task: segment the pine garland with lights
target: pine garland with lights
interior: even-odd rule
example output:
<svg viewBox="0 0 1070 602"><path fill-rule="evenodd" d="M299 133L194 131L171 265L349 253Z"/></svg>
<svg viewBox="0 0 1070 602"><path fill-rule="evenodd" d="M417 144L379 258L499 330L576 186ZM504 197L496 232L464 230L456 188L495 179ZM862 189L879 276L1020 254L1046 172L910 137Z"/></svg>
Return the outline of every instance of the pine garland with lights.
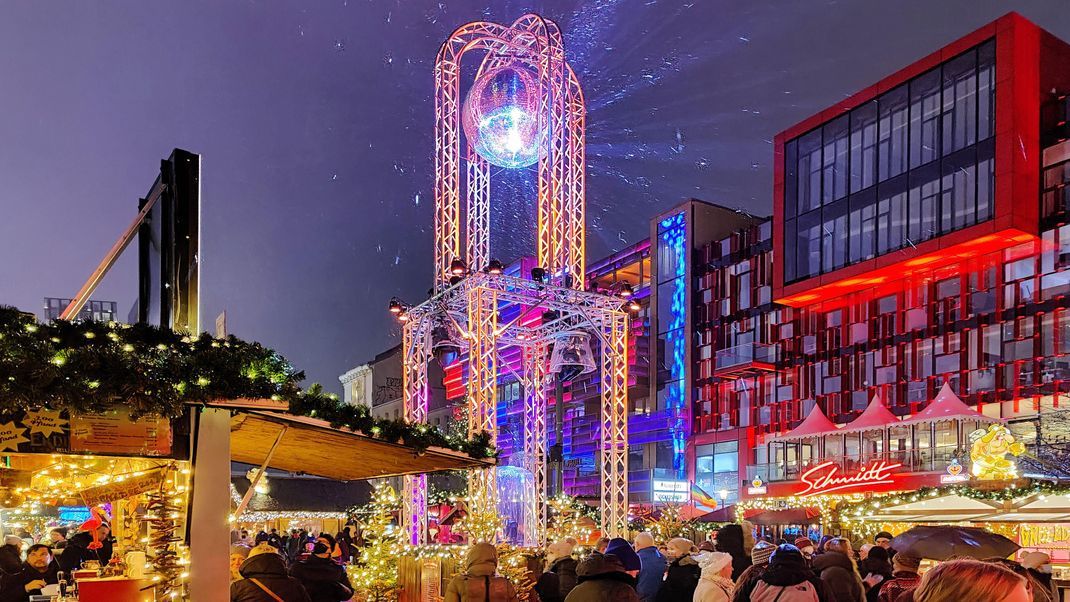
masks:
<svg viewBox="0 0 1070 602"><path fill-rule="evenodd" d="M299 385L305 376L274 350L230 336L218 340L205 334L187 335L153 325L90 321L39 323L33 315L0 305L0 415L43 407L80 413L98 413L119 405L129 408L134 418L145 415L179 416L187 404L200 404L213 399L268 399L287 402L292 414L317 418L385 441L398 442L421 450L434 446L454 449L479 459L496 456L488 433L466 436L447 436L431 426L373 417L367 406L347 404L315 384L303 391Z"/></svg>
<svg viewBox="0 0 1070 602"><path fill-rule="evenodd" d="M688 531L694 528L694 521L686 519L682 517L683 504L667 503L661 507L658 515L649 519L647 526L657 545L662 545L676 537L686 537Z"/></svg>
<svg viewBox="0 0 1070 602"><path fill-rule="evenodd" d="M184 569L182 558L178 547L183 539L176 534L179 509L167 492L161 489L147 494L147 506L148 514L142 519L151 526L151 534L148 544L150 561L154 569L153 587L156 592L156 599L171 599L182 597L184 592L182 581Z"/></svg>
<svg viewBox="0 0 1070 602"><path fill-rule="evenodd" d="M465 499L465 517L455 524L455 531L466 535L469 544L480 542L496 542L503 523L503 519L492 499L483 492L478 491L470 494ZM469 478L478 478L473 474Z"/></svg>
<svg viewBox="0 0 1070 602"><path fill-rule="evenodd" d="M596 514L591 508L574 497L561 493L548 500L549 523L547 527L547 535L548 543L554 543L571 537L580 542L585 542L589 540L593 532L592 523L596 526L598 522Z"/></svg>
<svg viewBox="0 0 1070 602"><path fill-rule="evenodd" d="M361 550L360 563L351 573L353 583L358 593L363 594L365 600L372 602L386 602L396 600L399 592L398 575L398 557L402 548L399 541L400 530L393 524L393 514L398 510L400 502L399 497L394 489L384 482L376 486L366 514L366 522L363 530L366 546Z"/></svg>

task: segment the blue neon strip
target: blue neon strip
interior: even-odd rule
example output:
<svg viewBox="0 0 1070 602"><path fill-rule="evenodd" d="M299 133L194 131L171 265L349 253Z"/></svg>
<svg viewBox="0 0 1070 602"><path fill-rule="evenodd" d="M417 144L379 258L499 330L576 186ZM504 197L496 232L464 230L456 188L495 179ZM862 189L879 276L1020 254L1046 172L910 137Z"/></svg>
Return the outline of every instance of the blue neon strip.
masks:
<svg viewBox="0 0 1070 602"><path fill-rule="evenodd" d="M662 248L670 251L675 259L671 304L672 313L669 331L664 333L666 345L671 345L672 352L666 396L669 416L669 428L673 445L673 466L679 475L683 475L686 469L685 454L687 432L686 415L686 395L685 382L687 334L684 329L686 322L686 287L687 283L686 270L686 222L684 213L679 213L663 220L660 224Z"/></svg>

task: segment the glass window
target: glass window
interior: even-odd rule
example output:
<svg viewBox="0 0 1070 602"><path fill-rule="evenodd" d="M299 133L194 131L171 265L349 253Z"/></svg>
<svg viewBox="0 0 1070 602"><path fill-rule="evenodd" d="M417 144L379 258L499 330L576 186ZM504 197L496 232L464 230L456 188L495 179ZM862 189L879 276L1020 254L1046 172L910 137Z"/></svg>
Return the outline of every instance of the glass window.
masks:
<svg viewBox="0 0 1070 602"><path fill-rule="evenodd" d="M977 184L977 194L976 217L977 223L991 219L994 202L994 181L993 140L991 139L978 145Z"/></svg>
<svg viewBox="0 0 1070 602"><path fill-rule="evenodd" d="M879 111L880 115L878 135L878 152L879 180L882 181L905 172L907 167L908 90L905 84L879 97Z"/></svg>
<svg viewBox="0 0 1070 602"><path fill-rule="evenodd" d="M871 189L868 194L852 195L850 201L852 209L850 216L850 246L849 261L853 263L859 261L870 259L875 256L875 222L876 206L873 202L874 195Z"/></svg>
<svg viewBox="0 0 1070 602"><path fill-rule="evenodd" d="M937 233L937 215L940 191L940 181L936 171L930 166L910 174L908 238L911 242L916 243L933 238Z"/></svg>
<svg viewBox="0 0 1070 602"><path fill-rule="evenodd" d="M825 208L822 213L823 221L821 234L822 238L822 266L824 273L837 269L846 265L848 236L847 225L847 211L848 205L845 199Z"/></svg>
<svg viewBox="0 0 1070 602"><path fill-rule="evenodd" d="M823 128L823 137L824 145L822 165L822 178L823 182L822 203L826 204L845 197L847 193L849 135L848 137L849 115L845 115L828 123Z"/></svg>
<svg viewBox="0 0 1070 602"><path fill-rule="evenodd" d="M785 217L795 217L798 213L797 201L798 179L798 141L794 139L785 144L785 177L784 179Z"/></svg>
<svg viewBox="0 0 1070 602"><path fill-rule="evenodd" d="M854 109L850 115L850 192L854 193L869 187L876 183L877 139L877 118L878 110L877 101L873 100Z"/></svg>
<svg viewBox="0 0 1070 602"><path fill-rule="evenodd" d="M943 170L941 204L941 232L947 232L976 223L976 155L973 148L958 153L953 157L943 160Z"/></svg>
<svg viewBox="0 0 1070 602"><path fill-rule="evenodd" d="M877 254L881 254L901 248L904 244L904 227L906 223L905 215L906 205L906 193L901 193L884 196L879 199L876 212Z"/></svg>
<svg viewBox="0 0 1070 602"><path fill-rule="evenodd" d="M794 281L798 276L796 266L796 258L798 250L797 244L796 221L793 219L785 221L784 232L784 242L785 252L784 263L785 279L788 283Z"/></svg>
<svg viewBox="0 0 1070 602"><path fill-rule="evenodd" d="M946 155L976 143L977 98L976 55L973 50L950 61L943 66L943 101L942 132L943 154Z"/></svg>
<svg viewBox="0 0 1070 602"><path fill-rule="evenodd" d="M984 140L993 135L995 131L994 119L995 97L995 41L990 41L978 47L978 72L977 76L978 88L978 123L977 140Z"/></svg>
<svg viewBox="0 0 1070 602"><path fill-rule="evenodd" d="M796 277L803 278L819 274L821 266L821 231L822 225L820 211L813 211L799 217L797 221L797 238Z"/></svg>
<svg viewBox="0 0 1070 602"><path fill-rule="evenodd" d="M821 170L822 166L821 151L821 130L815 130L799 138L798 144L798 166L797 170L798 178L798 213L804 213L819 207L821 202Z"/></svg>
<svg viewBox="0 0 1070 602"><path fill-rule="evenodd" d="M941 110L940 93L940 69L935 69L914 79L910 83L910 167L914 168L934 160L939 156L938 125Z"/></svg>

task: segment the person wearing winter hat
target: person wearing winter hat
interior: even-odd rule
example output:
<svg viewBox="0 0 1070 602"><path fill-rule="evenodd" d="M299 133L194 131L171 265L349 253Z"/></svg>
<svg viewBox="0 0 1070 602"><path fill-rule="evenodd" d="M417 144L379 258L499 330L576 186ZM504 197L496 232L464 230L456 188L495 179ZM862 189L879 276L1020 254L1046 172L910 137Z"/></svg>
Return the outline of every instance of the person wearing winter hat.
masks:
<svg viewBox="0 0 1070 602"><path fill-rule="evenodd" d="M692 599L701 575L701 569L693 555L697 550L692 541L685 538L678 537L668 541L666 545L666 555L671 560L667 567L667 573L657 598L657 602L673 602Z"/></svg>
<svg viewBox="0 0 1070 602"><path fill-rule="evenodd" d="M635 590L635 579L626 569L620 558L613 554L592 553L583 558L577 568L578 585L565 597L565 602L604 602L609 601L638 602L639 598Z"/></svg>
<svg viewBox="0 0 1070 602"><path fill-rule="evenodd" d="M794 542L794 546L800 550L803 555L808 561L812 560L815 554L815 548L813 542L807 537L799 537Z"/></svg>
<svg viewBox="0 0 1070 602"><path fill-rule="evenodd" d="M767 568L770 556L777 547L763 540L758 540L751 549L751 557L752 565L743 572L736 581L738 585L736 591L742 588L746 588L748 592L755 586ZM739 602L746 602L747 598L741 598L733 596L733 600Z"/></svg>
<svg viewBox="0 0 1070 602"><path fill-rule="evenodd" d="M747 537L742 526L737 524L727 524L718 530L716 540L716 551L727 553L733 557L733 569L732 578L737 580L750 564L751 560L747 557L745 543Z"/></svg>
<svg viewBox="0 0 1070 602"><path fill-rule="evenodd" d="M636 577L641 569L641 560L629 543L625 539L617 537L610 540L606 548L605 553L617 556L623 565L625 569L632 577Z"/></svg>
<svg viewBox="0 0 1070 602"><path fill-rule="evenodd" d="M1050 556L1045 553L1037 551L1031 551L1022 555L1020 561L1021 566L1027 570L1030 579L1034 581L1034 585L1038 585L1047 591L1051 591L1052 587L1051 583L1052 579L1051 560Z"/></svg>
<svg viewBox="0 0 1070 602"><path fill-rule="evenodd" d="M880 585L878 596L878 602L896 602L903 593L914 589L919 585L921 577L918 572L920 567L921 559L911 554L901 552L892 557L893 574L891 579Z"/></svg>
<svg viewBox="0 0 1070 602"><path fill-rule="evenodd" d="M641 568L638 576L636 589L641 602L655 602L659 591L662 585L666 569L666 559L657 548L652 535L648 532L641 532L635 538L635 546L636 552L641 561Z"/></svg>
<svg viewBox="0 0 1070 602"><path fill-rule="evenodd" d="M693 595L693 602L727 602L731 600L734 584L731 578L732 568L732 558L730 554L719 552L707 552L698 557L701 573L700 579Z"/></svg>
<svg viewBox="0 0 1070 602"><path fill-rule="evenodd" d="M816 577L798 548L790 544L781 544L774 549L770 557L768 566L759 579L749 583L740 582L735 591L733 602L746 602L775 599L796 601L821 602L825 600L822 582Z"/></svg>
<svg viewBox="0 0 1070 602"><path fill-rule="evenodd" d="M291 576L299 580L307 590L312 602L338 602L349 599L353 596L354 590L343 567L332 559L332 553L336 547L335 539L328 533L321 533L316 540L309 557L294 564L290 572Z"/></svg>
<svg viewBox="0 0 1070 602"><path fill-rule="evenodd" d="M230 545L230 571L232 583L241 579L240 568L248 556L250 549L244 546L238 545Z"/></svg>
<svg viewBox="0 0 1070 602"><path fill-rule="evenodd" d="M577 560L571 557L575 546L566 539L548 546L546 554L546 572L557 576L558 582L558 591L560 596L563 600L577 584Z"/></svg>
<svg viewBox="0 0 1070 602"><path fill-rule="evenodd" d="M232 583L230 587L230 602L273 602L280 600L299 602L310 602L309 595L300 581L287 575L286 568L282 557L273 546L264 541L249 550L247 559L241 563L239 571L241 579Z"/></svg>
<svg viewBox="0 0 1070 602"><path fill-rule="evenodd" d="M698 550L701 552L716 552L716 545L714 541L706 540L698 545Z"/></svg>
<svg viewBox="0 0 1070 602"><path fill-rule="evenodd" d="M896 554L896 550L892 548L891 543L894 537L890 532L884 531L879 531L874 537L874 543L877 545L886 549L890 558Z"/></svg>

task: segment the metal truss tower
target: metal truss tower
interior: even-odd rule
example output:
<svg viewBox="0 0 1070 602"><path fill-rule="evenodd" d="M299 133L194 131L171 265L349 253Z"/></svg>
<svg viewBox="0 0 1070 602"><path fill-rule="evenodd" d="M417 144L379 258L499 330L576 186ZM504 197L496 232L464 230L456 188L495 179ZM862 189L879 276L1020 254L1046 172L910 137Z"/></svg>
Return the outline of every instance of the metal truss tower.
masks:
<svg viewBox="0 0 1070 602"><path fill-rule="evenodd" d="M469 23L457 29L442 46L435 64L435 294L422 304L399 311L403 322L403 392L405 419L416 421L427 417L428 388L427 365L436 344L454 345L468 364L467 400L470 434L485 430L497 442L497 385L506 373L520 382L524 392L524 467L531 472L536 490L532 508L527 508L533 529L523 544L544 544L547 518L547 431L548 391L554 377L548 370L551 351L568 333L583 332L600 346L601 436L598 447L602 489L601 500L603 531L610 536L624 534L627 518L627 334L629 317L618 297L584 291L585 246L584 163L584 100L578 81L566 60L560 31L556 23L529 13L508 26L486 22ZM490 165L468 142L462 150L460 86L462 56L472 50L485 53L475 77L504 65L518 64L539 76L538 120L546 134L538 155L537 259L546 277L529 281L482 268L490 264ZM426 542L426 477L405 477L402 525L413 545ZM495 504L498 498L496 469L484 469L469 478L469 497ZM522 355L521 374L501 361L502 351L519 348ZM466 178L462 187L462 156ZM465 200L462 220L462 189Z"/></svg>

